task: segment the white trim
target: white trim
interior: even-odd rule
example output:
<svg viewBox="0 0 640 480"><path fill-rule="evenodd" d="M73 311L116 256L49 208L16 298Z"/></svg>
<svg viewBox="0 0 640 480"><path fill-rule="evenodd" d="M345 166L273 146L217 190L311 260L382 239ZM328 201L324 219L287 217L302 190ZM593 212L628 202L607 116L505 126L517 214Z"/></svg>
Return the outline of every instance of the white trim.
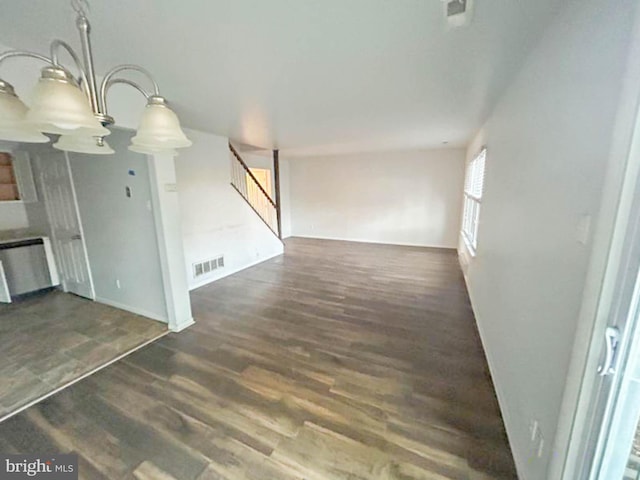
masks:
<svg viewBox="0 0 640 480"><path fill-rule="evenodd" d="M0 261L0 303L12 303L11 295L10 294L2 261Z"/></svg>
<svg viewBox="0 0 640 480"><path fill-rule="evenodd" d="M165 296L165 307L167 315L167 322L171 328L175 327L177 323L175 303L173 299L171 278L165 233L163 228L162 215L162 203L160 197L161 191L159 187L154 156L149 155L145 155L147 160L149 181L151 197L152 212L154 219L154 225L159 255L164 296Z"/></svg>
<svg viewBox="0 0 640 480"><path fill-rule="evenodd" d="M372 240L357 238L342 238L326 236L292 234L289 238L303 238L323 240L330 240L351 242L360 243L366 243L380 245L402 246L428 248L435 248L453 250L457 250L457 243L449 245L440 245L426 244L389 242L385 242L377 240Z"/></svg>
<svg viewBox="0 0 640 480"><path fill-rule="evenodd" d="M107 305L139 315L164 323L169 323L167 318L152 312L142 309L136 307L132 307L128 305L112 300L101 297L96 297L95 300L96 302L101 303Z"/></svg>
<svg viewBox="0 0 640 480"><path fill-rule="evenodd" d="M39 202L37 191L34 179L30 155L26 150L18 150L13 155L12 163L13 171L17 184L20 200L26 204L30 204Z"/></svg>
<svg viewBox="0 0 640 480"><path fill-rule="evenodd" d="M41 396L16 410L0 418L0 423L49 397L54 395L80 381L131 354L170 333L169 329L153 338L148 340L105 363L89 371L77 378Z"/></svg>
<svg viewBox="0 0 640 480"><path fill-rule="evenodd" d="M173 186L177 183L174 159L170 154L160 154L152 156L147 156L149 171L151 197L161 268L167 318L170 329L181 330L193 320L188 287L187 274L182 235L180 229L180 216L177 190L173 188L168 189L167 186Z"/></svg>
<svg viewBox="0 0 640 480"><path fill-rule="evenodd" d="M68 178L72 194L79 232L83 249L83 253L88 276L91 298L91 299L95 300L96 296L95 288L89 259L82 219L79 207L77 195L69 156L67 151L63 151L68 173Z"/></svg>
<svg viewBox="0 0 640 480"><path fill-rule="evenodd" d="M50 239L46 237L42 237L45 254L46 259L50 277L50 281L52 286L60 286L60 279L54 255L53 250Z"/></svg>
<svg viewBox="0 0 640 480"><path fill-rule="evenodd" d="M464 230L461 230L460 234L464 244L467 250L467 252L473 259L476 255L476 250L471 243L471 241L468 237L468 236Z"/></svg>
<svg viewBox="0 0 640 480"><path fill-rule="evenodd" d="M189 287L189 291L192 291L198 288L200 288L216 281L257 265L281 255L284 253L276 253L268 257L260 259L248 264L235 269L224 271L223 275L219 276L212 277L201 281L194 285Z"/></svg>
<svg viewBox="0 0 640 480"><path fill-rule="evenodd" d="M514 444L508 432L514 432L514 429L507 427L515 424L512 420L507 408L505 408L507 404L506 397L493 372L495 371L493 365L498 364L491 358L491 350L487 348L482 339L486 338L481 326L482 322L478 321L478 314L474 307L475 302L473 301L472 292L469 285L466 266L460 262L463 276L475 321L475 325L478 330L483 352L488 365L493 387L495 391L503 421L505 425L505 430L510 448L514 461L518 478L522 480L526 479L524 466L525 460L520 461L516 456L516 451L513 447Z"/></svg>
<svg viewBox="0 0 640 480"><path fill-rule="evenodd" d="M175 326L171 326L170 329L171 332L178 333L195 324L195 320L191 317L188 321L182 324Z"/></svg>

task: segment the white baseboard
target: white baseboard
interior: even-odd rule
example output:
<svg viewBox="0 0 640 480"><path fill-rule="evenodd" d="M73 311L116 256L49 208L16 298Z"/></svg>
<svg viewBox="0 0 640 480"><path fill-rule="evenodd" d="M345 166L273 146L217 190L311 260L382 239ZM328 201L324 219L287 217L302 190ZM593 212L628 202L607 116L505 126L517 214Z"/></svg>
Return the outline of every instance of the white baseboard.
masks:
<svg viewBox="0 0 640 480"><path fill-rule="evenodd" d="M467 273L468 263L462 264L469 261L464 253L459 252L461 267L463 271L463 275L475 321L479 334L482 346L488 365L490 374L500 410L503 420L511 452L513 456L518 478L522 480L526 478L523 474L522 462L520 461L519 452L515 452L514 445L510 432L513 430L510 427L513 423L506 405L507 405L503 391L494 374L495 370L494 367L495 363L492 359L491 351L487 348L484 340L486 337L483 332L482 323L479 321L477 312L473 298L473 294L469 284Z"/></svg>
<svg viewBox="0 0 640 480"><path fill-rule="evenodd" d="M149 318L163 323L168 323L168 318L146 310L124 304L108 299L101 297L96 297L95 300L96 302L101 303L123 310Z"/></svg>
<svg viewBox="0 0 640 480"><path fill-rule="evenodd" d="M170 331L177 333L182 331L196 323L195 322L194 318L190 318L190 319L183 323L175 327L170 327Z"/></svg>
<svg viewBox="0 0 640 480"><path fill-rule="evenodd" d="M194 285L189 287L189 292L209 284L226 277L269 260L278 256L282 255L282 253L276 253L267 257L261 258L255 261L250 263L234 269L230 269L220 276L216 276L202 281Z"/></svg>
<svg viewBox="0 0 640 480"><path fill-rule="evenodd" d="M457 244L451 245L418 244L416 243L400 243L358 238L344 238L327 236L309 235L294 234L286 238L296 237L300 238L324 240L330 240L350 242L383 245L406 246L410 247L435 248L453 250L457 249Z"/></svg>

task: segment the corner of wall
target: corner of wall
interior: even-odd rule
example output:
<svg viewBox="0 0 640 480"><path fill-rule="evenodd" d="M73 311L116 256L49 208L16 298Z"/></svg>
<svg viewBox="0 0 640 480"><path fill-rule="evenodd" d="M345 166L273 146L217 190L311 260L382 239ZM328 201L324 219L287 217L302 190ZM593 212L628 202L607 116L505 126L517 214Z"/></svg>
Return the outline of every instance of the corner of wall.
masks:
<svg viewBox="0 0 640 480"><path fill-rule="evenodd" d="M469 253L462 237L458 249L458 256L465 284L477 331L488 366L492 384L494 388L498 402L511 452L513 456L519 480L526 480L525 470L522 465L523 461L520 457L519 450L514 448L514 437L509 433L513 431L511 427L513 423L506 399L506 395L503 388L498 381L498 377L495 375L496 369L495 367L496 363L486 342L487 335L484 331L483 326L474 298L475 296L470 284L469 277L469 268L474 259Z"/></svg>

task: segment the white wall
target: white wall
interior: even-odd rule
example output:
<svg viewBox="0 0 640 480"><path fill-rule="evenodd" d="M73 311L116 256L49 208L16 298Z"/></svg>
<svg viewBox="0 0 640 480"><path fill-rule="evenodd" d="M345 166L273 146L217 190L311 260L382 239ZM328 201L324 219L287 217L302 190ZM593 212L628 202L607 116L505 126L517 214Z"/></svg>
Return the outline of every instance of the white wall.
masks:
<svg viewBox="0 0 640 480"><path fill-rule="evenodd" d="M460 221L461 196L464 178L464 149L444 149L440 150L418 150L322 157L290 158L290 178L292 235L299 236L410 245L448 247L456 247Z"/></svg>
<svg viewBox="0 0 640 480"><path fill-rule="evenodd" d="M27 228L29 226L26 208L22 202L0 202L0 230L20 229Z"/></svg>
<svg viewBox="0 0 640 480"><path fill-rule="evenodd" d="M177 190L177 183L174 157L169 154L157 154L149 158L150 185L154 208L154 215L162 269L163 283L168 314L169 329L178 332L194 323L192 315L190 298L185 265L183 238L181 228L180 207Z"/></svg>
<svg viewBox="0 0 640 480"><path fill-rule="evenodd" d="M586 245L577 241L578 225L586 215L594 219L598 211L629 44L634 0L621 0L615 7L597 0L570 1L544 35L468 150L468 160L485 144L487 149L485 193L481 212L477 256L472 260L461 245L461 257L476 318L490 366L520 477L525 480L547 479L547 468L551 458L564 452L552 450L591 250L589 237ZM530 440L529 424L534 419L539 421L545 444L542 458L535 457L535 445Z"/></svg>
<svg viewBox="0 0 640 480"><path fill-rule="evenodd" d="M189 286L192 289L282 253L283 245L261 220L239 194L231 187L230 156L227 138L197 131L189 130L186 134L195 142L192 148L183 150L180 156L176 158L176 168L183 236L184 249ZM225 267L206 277L194 278L191 264L224 254L225 260Z"/></svg>
<svg viewBox="0 0 640 480"><path fill-rule="evenodd" d="M21 202L0 202L0 230L19 229L27 228L29 225L27 210L25 204ZM17 148L17 143L0 141L0 152L12 152ZM0 51L2 51L2 45L0 45Z"/></svg>
<svg viewBox="0 0 640 480"><path fill-rule="evenodd" d="M103 157L73 153L69 154L71 166L97 300L127 309L158 320L168 321L161 266L150 188L148 158L144 155L133 153L127 149L132 133L121 130L113 130L108 139L109 143L116 152L113 156ZM131 189L131 198L125 195L126 186ZM120 287L115 283L120 280Z"/></svg>

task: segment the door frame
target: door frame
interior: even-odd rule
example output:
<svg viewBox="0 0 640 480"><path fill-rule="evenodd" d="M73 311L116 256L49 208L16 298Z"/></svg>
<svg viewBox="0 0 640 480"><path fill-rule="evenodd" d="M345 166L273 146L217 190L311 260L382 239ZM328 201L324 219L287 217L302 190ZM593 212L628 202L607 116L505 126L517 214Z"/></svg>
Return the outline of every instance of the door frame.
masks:
<svg viewBox="0 0 640 480"><path fill-rule="evenodd" d="M63 156L73 201L73 206L78 223L79 232L81 237L82 251L87 269L90 292L90 299L95 301L96 297L95 288L86 243L82 219L79 208L75 186L72 172L69 157L67 152L58 152ZM45 199L44 194L42 196L49 224L49 233L52 239L57 246L58 240L54 231L51 227L51 207ZM37 157L39 174L38 177L41 189L45 189L45 181L41 166L43 161L42 159L41 152L37 152ZM60 274L60 283L64 292L69 292L64 276ZM56 252L56 261L58 261L59 253ZM54 246L53 251L57 250Z"/></svg>
<svg viewBox="0 0 640 480"><path fill-rule="evenodd" d="M597 479L596 474L600 475L612 466L612 451L610 442L617 440L611 437L611 433L619 430L618 425L623 401L627 394L635 356L640 342L637 336L640 331L640 319L638 315L638 305L640 281L640 203L640 182L636 177L634 196L630 208L631 219L624 215L625 225L624 239L619 258L616 254L616 264L612 265L615 270L615 287L612 293L613 299L606 312L606 318L594 328L589 361L583 379L584 389L581 400L588 412L587 417L576 424L575 438L577 459L579 463L571 473L571 478L580 479ZM610 376L600 377L596 375L596 367L593 367L593 359L597 359L597 365L603 365L604 334L601 329L613 325L619 328L620 334L614 365L614 372Z"/></svg>
<svg viewBox="0 0 640 480"><path fill-rule="evenodd" d="M615 121L600 209L592 242L592 248L578 321L558 424L548 476L550 480L575 480L583 461L584 439L590 425L589 412L596 384L595 375L604 345L604 335L616 298L616 287L629 272L622 262L625 243L629 238L634 218L634 208L640 201L640 73L640 9L635 14L631 43Z"/></svg>

